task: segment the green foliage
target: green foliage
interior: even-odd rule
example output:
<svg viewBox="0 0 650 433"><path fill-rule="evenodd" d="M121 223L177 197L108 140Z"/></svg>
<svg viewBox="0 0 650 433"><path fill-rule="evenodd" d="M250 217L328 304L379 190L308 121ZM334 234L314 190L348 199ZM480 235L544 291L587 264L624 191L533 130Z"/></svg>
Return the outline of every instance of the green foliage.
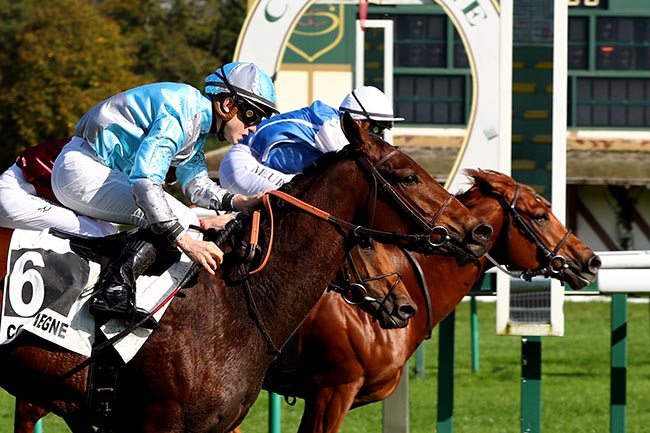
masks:
<svg viewBox="0 0 650 433"><path fill-rule="evenodd" d="M59 138L71 135L74 124L82 114L101 100L115 93L141 83L140 78L131 72L133 64L133 51L123 46L118 26L98 13L96 9L83 0L52 0L46 8L36 8L15 37L15 45L13 49L13 61L6 66L3 84L7 91L0 93L0 111L3 115L2 141L24 146L36 143L46 138Z"/></svg>
<svg viewBox="0 0 650 433"><path fill-rule="evenodd" d="M177 81L192 84L200 88L206 75L223 63L231 61L239 33L246 13L245 0L223 0L207 2L203 0L175 0L164 2L157 0L105 0L99 2L99 7L107 16L111 17L121 26L123 34L128 35L129 43L136 47L138 62L135 69L138 74L152 74L154 81Z"/></svg>
<svg viewBox="0 0 650 433"><path fill-rule="evenodd" d="M0 148L0 171L8 166L25 147L46 140L70 136L77 120L88 110L105 98L137 85L158 81L186 82L200 88L204 77L223 63L231 61L239 32L245 16L246 0L222 0L207 2L203 0L100 0L89 2L82 0L49 0L46 6L34 0L0 0L0 139L3 144Z"/></svg>

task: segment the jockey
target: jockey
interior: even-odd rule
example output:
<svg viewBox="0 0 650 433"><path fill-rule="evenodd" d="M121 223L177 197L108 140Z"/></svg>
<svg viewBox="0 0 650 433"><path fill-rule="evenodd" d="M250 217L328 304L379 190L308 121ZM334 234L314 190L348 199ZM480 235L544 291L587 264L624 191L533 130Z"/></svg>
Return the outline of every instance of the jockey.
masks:
<svg viewBox="0 0 650 433"><path fill-rule="evenodd" d="M0 175L0 226L14 229L43 230L51 228L57 228L68 232L95 237L108 235L116 232L116 228L110 223L78 214L71 210L61 206L52 191L50 182L52 166L61 149L71 139L67 138L59 140L52 140L28 147L22 154L17 157L16 162Z"/></svg>
<svg viewBox="0 0 650 433"><path fill-rule="evenodd" d="M277 189L306 167L312 163L324 153L339 150L349 143L343 132L340 123L341 112L349 112L353 119L364 128L378 135L382 134L384 130L392 128L394 121L400 121L405 119L394 116L392 105L384 93L375 87L364 86L355 89L343 99L338 110L318 100L308 107L278 115L261 123L255 133L249 135L229 150L222 161L219 174L221 185L231 191L242 194L253 194L270 189Z"/></svg>
<svg viewBox="0 0 650 433"><path fill-rule="evenodd" d="M90 303L90 311L100 320L118 316L137 321L149 313L135 308L135 281L156 259L157 251L167 250L170 245L177 247L193 261L213 275L224 254L214 243L201 240L199 234L189 229L191 224L199 224L198 218L187 206L163 190L163 182L170 168L174 169L184 195L193 203L204 208L231 211L253 209L260 204L261 194L250 196L230 193L209 178L204 156L204 143L209 133L214 133L221 139L235 144L255 131L259 121L275 113L275 91L271 78L254 63L234 62L222 66L205 78L205 96L191 85L176 83L157 83L141 86L111 97L97 105L83 116L75 126L75 136L62 150L55 162L52 173L52 186L57 199L64 205L83 214L103 220L146 228L127 244L122 254L105 272ZM156 328L155 319L144 325Z"/></svg>

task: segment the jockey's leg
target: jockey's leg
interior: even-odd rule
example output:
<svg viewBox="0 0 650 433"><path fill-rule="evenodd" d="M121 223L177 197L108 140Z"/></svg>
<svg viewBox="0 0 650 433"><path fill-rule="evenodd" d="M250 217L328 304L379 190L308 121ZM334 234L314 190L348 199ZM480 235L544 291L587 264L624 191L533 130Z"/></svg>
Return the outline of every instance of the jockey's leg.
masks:
<svg viewBox="0 0 650 433"><path fill-rule="evenodd" d="M98 319L102 320L114 317L123 317L136 323L148 315L147 311L135 308L135 281L141 275L154 263L161 247L154 244L155 235L148 230L141 229L134 238L127 243L119 258L109 265L97 287L96 292L90 302L89 311ZM157 321L151 316L142 326L153 329L157 327Z"/></svg>

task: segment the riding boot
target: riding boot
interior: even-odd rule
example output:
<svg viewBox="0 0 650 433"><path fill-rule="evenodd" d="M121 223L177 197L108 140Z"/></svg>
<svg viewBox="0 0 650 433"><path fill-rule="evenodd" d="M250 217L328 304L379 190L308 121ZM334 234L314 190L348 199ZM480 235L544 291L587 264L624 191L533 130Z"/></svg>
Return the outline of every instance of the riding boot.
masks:
<svg viewBox="0 0 650 433"><path fill-rule="evenodd" d="M146 317L149 313L142 309L136 308L135 301L135 280L141 275L156 261L157 248L143 236L138 234L134 239L128 242L119 258L108 266L107 270L97 287L95 294L90 302L89 309L96 319L104 321L114 317L121 317L132 323L138 322ZM152 330L158 327L157 321L152 316L141 326Z"/></svg>

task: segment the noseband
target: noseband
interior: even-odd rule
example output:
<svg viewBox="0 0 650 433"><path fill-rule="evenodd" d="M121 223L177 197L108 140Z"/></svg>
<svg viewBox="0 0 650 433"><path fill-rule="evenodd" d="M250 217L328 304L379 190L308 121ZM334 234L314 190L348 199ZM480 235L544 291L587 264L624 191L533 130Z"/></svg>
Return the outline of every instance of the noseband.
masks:
<svg viewBox="0 0 650 433"><path fill-rule="evenodd" d="M451 238L448 231L444 226L436 225L436 222L455 197L451 193L429 222L415 206L404 198L382 175L376 168L380 166L400 151L396 148L380 159L377 163L373 164L368 158L362 157L357 160L361 166L372 178L373 182L373 200L370 221L370 226L373 223L378 191L380 187L406 215L410 219L416 223L419 227L425 231L425 235L400 235L393 233L394 236L418 236L420 242L424 244L427 248L436 248L445 245ZM434 236L440 241L432 241ZM377 232L371 237L377 238ZM354 234L359 234L356 229Z"/></svg>
<svg viewBox="0 0 650 433"><path fill-rule="evenodd" d="M552 250L544 243L526 220L521 215L516 209L516 204L520 194L521 185L517 184L516 190L513 199L510 203L506 203L504 207L513 219L515 225L522 229L535 244L538 250L542 253L544 260L537 269L529 269L518 272L511 272L499 264L487 253L485 255L497 268L513 277L529 281L535 276L554 277L562 281L564 272L568 267L567 261L564 256L557 254L568 239L572 232L569 228L556 246Z"/></svg>
<svg viewBox="0 0 650 433"><path fill-rule="evenodd" d="M389 272L384 274L366 278L362 278L358 270L356 265L349 252L346 252L346 256L343 264L344 276L343 281L332 282L328 285L328 289L340 294L346 303L354 306L369 303L375 303L379 304L377 314L384 308L389 297L400 282L402 277L400 273L395 271ZM382 299L368 295L367 283L391 277L392 275L397 277L395 281Z"/></svg>

